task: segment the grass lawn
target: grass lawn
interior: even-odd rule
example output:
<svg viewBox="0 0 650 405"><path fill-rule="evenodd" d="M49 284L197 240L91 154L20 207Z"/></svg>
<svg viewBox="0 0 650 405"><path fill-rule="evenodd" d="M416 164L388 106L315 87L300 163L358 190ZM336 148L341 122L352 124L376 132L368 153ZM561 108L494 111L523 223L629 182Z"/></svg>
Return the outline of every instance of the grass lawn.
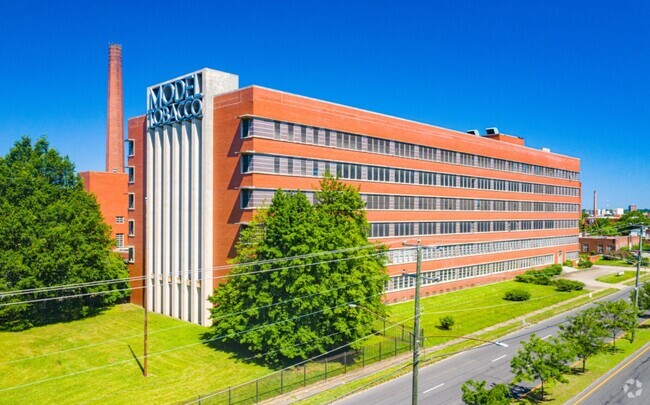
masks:
<svg viewBox="0 0 650 405"><path fill-rule="evenodd" d="M545 286L508 281L425 298L421 300L422 311L421 326L426 337L425 345L430 346L439 344L453 339L453 336L463 336L509 320L572 298L587 294L589 291L557 292L553 286ZM389 306L390 318L393 322L399 322L413 318L414 306L413 301ZM522 288L528 290L532 295L530 301L516 302L507 301L502 298L506 291L514 288ZM455 324L449 332L439 329L439 318L446 315L450 315L455 319ZM413 321L407 321L411 326Z"/></svg>
<svg viewBox="0 0 650 405"><path fill-rule="evenodd" d="M648 271L640 273L639 282L641 282L650 281L650 272L646 272ZM625 282L624 284L630 286L636 285L635 284L636 280L635 279L631 279L631 280Z"/></svg>
<svg viewBox="0 0 650 405"><path fill-rule="evenodd" d="M624 267L635 267L635 265L630 264L625 260L618 260L620 259L612 260L608 260L600 258L596 261L595 265L615 266Z"/></svg>
<svg viewBox="0 0 650 405"><path fill-rule="evenodd" d="M152 313L149 317L149 377L143 378L138 357L142 355L142 308L127 304L117 306L98 316L79 321L46 326L16 333L0 332L0 403L54 403L61 404L87 402L110 403L168 403L190 399L233 386L270 374L272 369L238 359L238 352L216 349L200 342L211 329L190 324ZM523 284L512 281L468 289L422 299L423 312L422 321L428 347L454 338L435 338L441 335L452 336L465 335L528 313L586 293L586 291L563 293L556 292L553 287ZM390 319L395 322L407 321L412 328L413 302L390 305ZM516 286L527 289L532 293L532 300L524 302L510 302L502 299L505 291ZM437 328L439 316L451 314L456 322L451 331L442 331Z"/></svg>
<svg viewBox="0 0 650 405"><path fill-rule="evenodd" d="M597 281L599 281L612 284L616 284L636 277L636 271L624 271L622 275L619 276L618 273L611 274L609 275L596 278Z"/></svg>
<svg viewBox="0 0 650 405"><path fill-rule="evenodd" d="M641 325L637 331L634 344L622 338L616 340L617 353L607 352L588 359L586 365L587 371L583 375L582 371L582 365L580 361L575 365L574 374L567 376L569 382L565 384L557 383L549 384L548 391L545 384L545 404L550 402L561 404L565 403L578 394L603 375L620 363L650 340L650 325ZM586 403L590 403L587 399Z"/></svg>
<svg viewBox="0 0 650 405"><path fill-rule="evenodd" d="M143 309L134 305L126 304L117 306L98 316L79 321L40 327L18 333L0 332L0 403L24 404L33 403L54 403L61 404L94 402L99 403L167 403L187 399L269 374L271 369L235 360L233 352L217 351L199 341L210 329L150 313L149 318L149 377L144 378L135 356L142 356L142 333ZM45 354L130 336L134 337L50 356L36 357ZM154 353L189 345L188 347L158 355ZM27 357L35 359L6 364ZM28 384L48 379L52 381L32 385ZM96 371L86 372L82 370L97 367Z"/></svg>

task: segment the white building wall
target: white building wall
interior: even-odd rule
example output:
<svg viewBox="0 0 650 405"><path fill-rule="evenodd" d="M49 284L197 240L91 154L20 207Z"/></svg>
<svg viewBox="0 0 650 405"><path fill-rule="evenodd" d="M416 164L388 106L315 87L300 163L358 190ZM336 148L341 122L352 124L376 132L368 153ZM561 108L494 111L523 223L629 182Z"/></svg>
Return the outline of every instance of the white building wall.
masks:
<svg viewBox="0 0 650 405"><path fill-rule="evenodd" d="M202 73L202 117L149 129L147 140L147 249L146 266L147 272L148 308L153 311L202 325L209 325L210 305L207 299L213 292L213 210L214 204L213 175L214 169L213 154L213 99L215 95L238 89L238 76L203 68L194 74ZM174 82L177 78L150 88L156 88L163 84Z"/></svg>

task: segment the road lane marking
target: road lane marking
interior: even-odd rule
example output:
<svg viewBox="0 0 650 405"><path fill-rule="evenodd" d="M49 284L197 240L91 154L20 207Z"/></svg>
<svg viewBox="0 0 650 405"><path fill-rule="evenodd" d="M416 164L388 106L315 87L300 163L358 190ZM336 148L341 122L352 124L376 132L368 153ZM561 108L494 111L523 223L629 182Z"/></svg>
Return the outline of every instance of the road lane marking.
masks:
<svg viewBox="0 0 650 405"><path fill-rule="evenodd" d="M434 387L427 390L423 391L423 394L425 394L438 388L444 385L444 383L442 383Z"/></svg>
<svg viewBox="0 0 650 405"><path fill-rule="evenodd" d="M540 338L543 340L550 338L552 335L551 333L551 335L547 335L547 336Z"/></svg>
<svg viewBox="0 0 650 405"><path fill-rule="evenodd" d="M497 361L506 357L508 355L503 355L497 358L492 360L491 362L493 362Z"/></svg>
<svg viewBox="0 0 650 405"><path fill-rule="evenodd" d="M637 359L650 349L650 346L648 346L635 356L627 362L617 370L606 378L580 398L575 402L575 405L579 404L588 397L592 394L603 385L615 376L621 371L625 369Z"/></svg>

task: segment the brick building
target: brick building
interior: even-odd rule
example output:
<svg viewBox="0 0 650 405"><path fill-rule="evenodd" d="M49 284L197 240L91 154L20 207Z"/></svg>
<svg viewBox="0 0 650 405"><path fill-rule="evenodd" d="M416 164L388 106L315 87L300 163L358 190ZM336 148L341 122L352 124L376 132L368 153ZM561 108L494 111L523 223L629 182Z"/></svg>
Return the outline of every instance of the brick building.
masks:
<svg viewBox="0 0 650 405"><path fill-rule="evenodd" d="M127 144L132 152L127 164L130 219L133 231L126 244L132 248L131 276L145 275L148 285L148 306L151 310L199 324L209 324L209 296L228 259L233 257L237 234L261 204L270 201L276 189L301 190L311 199L319 178L328 170L358 188L367 205L372 240L384 242L391 248L386 301L395 302L413 298L414 280L400 274L415 271L415 249L402 247L402 240L423 240L423 274L430 276L421 287L424 296L509 278L526 269L577 259L580 210L579 159L523 146L525 140L490 129L485 136L456 131L255 86L238 89L238 76L205 69L148 88L146 115L129 119ZM435 276L442 282L430 283Z"/></svg>
<svg viewBox="0 0 650 405"><path fill-rule="evenodd" d="M630 247L635 244L639 243L639 235L630 235L628 236L579 236L579 243L581 252L593 254L607 254L615 252L624 247Z"/></svg>

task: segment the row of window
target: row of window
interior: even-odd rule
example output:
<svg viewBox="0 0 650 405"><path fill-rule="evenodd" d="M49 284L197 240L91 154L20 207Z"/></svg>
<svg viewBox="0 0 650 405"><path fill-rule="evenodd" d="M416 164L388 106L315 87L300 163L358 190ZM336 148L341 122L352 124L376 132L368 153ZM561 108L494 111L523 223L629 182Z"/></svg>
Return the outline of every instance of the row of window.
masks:
<svg viewBox="0 0 650 405"><path fill-rule="evenodd" d="M554 263L554 254L525 258L480 264L448 269L422 272L422 276L421 285L425 286L434 284L440 282L446 282L504 272L524 269L552 264ZM415 278L404 275L398 275L390 278L385 290L389 292L406 289L411 289L415 287Z"/></svg>
<svg viewBox="0 0 650 405"><path fill-rule="evenodd" d="M448 245L428 246L422 246L422 260L425 261L458 257L508 252L520 250L525 250L568 245L576 245L578 242L578 236L560 236L558 237L535 238L511 240L469 243ZM388 259L391 264L414 263L417 259L417 251L413 248L405 249L392 249L387 252Z"/></svg>
<svg viewBox="0 0 650 405"><path fill-rule="evenodd" d="M418 236L442 234L473 233L518 231L531 230L566 229L575 228L577 231L578 224L578 220L510 220L508 221L467 221L423 222L387 222L379 223L375 222L370 224L370 237L376 238L383 237L406 236Z"/></svg>
<svg viewBox="0 0 650 405"><path fill-rule="evenodd" d="M414 170L382 167L349 163L333 162L310 159L256 154L242 154L241 163L242 173L260 172L319 177L329 171L341 179L360 180L451 187L525 193L567 196L579 196L579 188L533 183L494 179L442 173L428 172Z"/></svg>
<svg viewBox="0 0 650 405"><path fill-rule="evenodd" d="M361 194L361 196L365 203L368 210L408 210L431 211L491 211L514 212L579 212L579 204L530 201L517 201L437 197L372 194ZM240 193L241 209L251 209L269 205L276 191L272 189L242 189ZM310 191L300 191L313 203L314 192Z"/></svg>
<svg viewBox="0 0 650 405"><path fill-rule="evenodd" d="M561 169L536 165L477 155L383 139L362 135L357 135L316 127L309 127L297 124L255 118L242 120L242 138L257 136L329 147L333 147L419 159L520 173L574 180L578 180L580 173Z"/></svg>

